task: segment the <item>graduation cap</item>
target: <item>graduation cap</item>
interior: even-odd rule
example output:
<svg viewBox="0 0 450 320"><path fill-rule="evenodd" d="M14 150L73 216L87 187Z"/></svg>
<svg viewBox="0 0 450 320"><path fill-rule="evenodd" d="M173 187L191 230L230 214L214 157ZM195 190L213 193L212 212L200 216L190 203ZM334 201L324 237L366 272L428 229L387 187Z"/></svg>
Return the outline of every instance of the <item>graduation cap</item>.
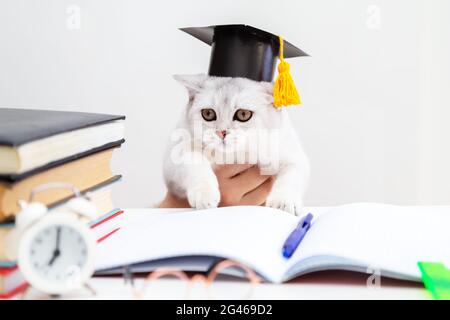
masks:
<svg viewBox="0 0 450 320"><path fill-rule="evenodd" d="M283 59L309 55L285 40L281 37L253 27L241 24L234 24L232 25L221 25L202 27L189 27L180 29L207 44L211 46L211 54L208 74L211 76L226 77L242 77L257 81L273 82L276 61L279 57L280 61L278 67L278 76L274 84L274 106L278 107L290 105L300 104L300 98L290 73L290 65Z"/></svg>

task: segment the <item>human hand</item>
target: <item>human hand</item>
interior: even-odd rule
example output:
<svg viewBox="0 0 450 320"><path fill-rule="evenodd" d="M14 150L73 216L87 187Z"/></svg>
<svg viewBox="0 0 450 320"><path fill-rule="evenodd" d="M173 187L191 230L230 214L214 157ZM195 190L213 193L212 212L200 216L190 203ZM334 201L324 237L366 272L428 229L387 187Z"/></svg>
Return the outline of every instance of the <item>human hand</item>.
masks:
<svg viewBox="0 0 450 320"><path fill-rule="evenodd" d="M260 205L264 204L271 190L274 181L273 177L261 175L259 169L256 165L244 164L235 164L231 165L218 166L215 171L218 180L221 196L221 200L218 206L256 205ZM189 202L185 199L181 199L168 192L165 198L158 207L163 208L189 208Z"/></svg>
<svg viewBox="0 0 450 320"><path fill-rule="evenodd" d="M221 195L221 200L219 206L255 205L260 205L264 204L271 190L274 180L272 176L262 175L260 174L260 170L256 165L242 164L240 165L226 165L218 167L215 172L219 182L219 187Z"/></svg>

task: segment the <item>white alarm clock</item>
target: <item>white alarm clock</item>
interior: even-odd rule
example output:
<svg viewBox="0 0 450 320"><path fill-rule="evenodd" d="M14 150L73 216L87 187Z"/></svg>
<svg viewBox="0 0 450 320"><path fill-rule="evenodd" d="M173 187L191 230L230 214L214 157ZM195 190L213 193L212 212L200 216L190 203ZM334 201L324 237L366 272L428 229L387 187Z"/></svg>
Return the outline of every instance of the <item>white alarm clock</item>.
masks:
<svg viewBox="0 0 450 320"><path fill-rule="evenodd" d="M18 214L16 218L17 233L9 239L9 251L16 255L20 271L31 286L48 294L63 294L69 291L80 288L85 285L94 272L95 240L93 234L87 224L79 217L86 216L91 220L94 216L96 211L94 206L76 190L71 186L60 184L48 184L33 190L29 203L21 203L22 209ZM34 195L39 192L54 188L71 188L76 196L65 205L49 212L43 204L32 201Z"/></svg>

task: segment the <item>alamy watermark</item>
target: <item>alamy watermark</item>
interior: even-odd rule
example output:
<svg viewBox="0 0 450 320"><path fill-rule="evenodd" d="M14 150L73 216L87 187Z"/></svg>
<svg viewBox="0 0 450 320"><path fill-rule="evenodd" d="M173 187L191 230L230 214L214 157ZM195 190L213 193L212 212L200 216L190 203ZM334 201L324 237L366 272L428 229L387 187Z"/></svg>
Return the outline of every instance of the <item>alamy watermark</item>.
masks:
<svg viewBox="0 0 450 320"><path fill-rule="evenodd" d="M366 273L370 274L366 281L366 286L370 289L377 289L381 288L381 269L378 267L374 266L370 266L366 269Z"/></svg>
<svg viewBox="0 0 450 320"><path fill-rule="evenodd" d="M212 129L205 129L200 126L194 128L192 132L186 129L177 129L171 134L172 147L170 151L170 159L175 165L184 164L191 164L214 163L219 165L232 164L258 164L262 174L269 175L277 172L280 164L280 130L276 129L254 129L242 130L238 129L234 130L232 134L223 139L219 138Z"/></svg>
<svg viewBox="0 0 450 320"><path fill-rule="evenodd" d="M381 7L378 5L372 4L367 7L366 12L366 27L370 30L380 30L382 26L381 15Z"/></svg>
<svg viewBox="0 0 450 320"><path fill-rule="evenodd" d="M66 28L69 30L80 30L81 28L81 8L77 5L71 5L66 8L66 13L67 17L66 18Z"/></svg>

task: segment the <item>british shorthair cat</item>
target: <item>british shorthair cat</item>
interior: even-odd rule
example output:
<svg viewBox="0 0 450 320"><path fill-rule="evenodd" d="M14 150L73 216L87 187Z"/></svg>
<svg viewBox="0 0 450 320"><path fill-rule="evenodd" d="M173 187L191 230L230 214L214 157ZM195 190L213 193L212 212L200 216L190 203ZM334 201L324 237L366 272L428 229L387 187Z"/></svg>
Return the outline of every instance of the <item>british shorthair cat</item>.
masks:
<svg viewBox="0 0 450 320"><path fill-rule="evenodd" d="M217 179L214 173L215 166L230 163L255 163L261 168L261 173L275 176L275 182L265 204L267 206L280 209L296 215L300 214L303 204L303 198L308 182L310 168L309 163L296 132L285 109L273 107L273 84L268 82L259 82L243 78L214 77L201 74L199 75L175 75L175 79L187 88L189 101L173 134L164 160L164 178L169 191L180 198L186 198L193 208L201 209L217 207L220 201L220 193Z"/></svg>

